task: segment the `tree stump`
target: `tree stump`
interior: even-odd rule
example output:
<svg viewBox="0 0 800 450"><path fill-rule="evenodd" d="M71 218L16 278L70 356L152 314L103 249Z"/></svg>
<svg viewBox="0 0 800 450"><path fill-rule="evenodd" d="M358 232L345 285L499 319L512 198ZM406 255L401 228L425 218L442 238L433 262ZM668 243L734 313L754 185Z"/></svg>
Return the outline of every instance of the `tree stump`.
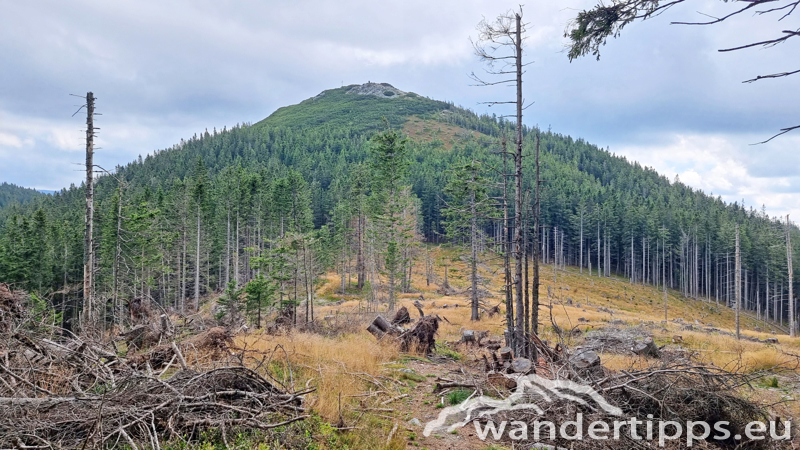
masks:
<svg viewBox="0 0 800 450"><path fill-rule="evenodd" d="M586 350L580 351L580 350L570 357L569 360L570 364L574 366L577 369L588 369L594 367L600 366L601 361L599 355L595 352L590 350Z"/></svg>
<svg viewBox="0 0 800 450"><path fill-rule="evenodd" d="M477 344L476 336L474 330L463 330L462 335L461 342L468 345L473 345Z"/></svg>
<svg viewBox="0 0 800 450"><path fill-rule="evenodd" d="M652 338L653 337L647 337L643 338L637 338L634 343L632 350L635 354L643 356L649 356L657 358L659 357L659 351Z"/></svg>
<svg viewBox="0 0 800 450"><path fill-rule="evenodd" d="M511 366L511 370L515 373L524 375L530 373L533 369L533 363L529 359L525 358L517 358L512 361Z"/></svg>
<svg viewBox="0 0 800 450"><path fill-rule="evenodd" d="M500 362L503 363L510 363L513 359L513 350L509 347L504 347L499 350Z"/></svg>

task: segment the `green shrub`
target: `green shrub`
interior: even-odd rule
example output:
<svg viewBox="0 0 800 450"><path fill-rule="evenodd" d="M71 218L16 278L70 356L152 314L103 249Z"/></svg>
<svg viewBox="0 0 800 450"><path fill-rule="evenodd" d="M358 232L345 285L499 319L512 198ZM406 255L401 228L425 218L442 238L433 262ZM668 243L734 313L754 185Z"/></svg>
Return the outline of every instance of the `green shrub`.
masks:
<svg viewBox="0 0 800 450"><path fill-rule="evenodd" d="M472 395L471 391L463 389L458 389L447 394L446 398L450 405L455 405L460 404Z"/></svg>

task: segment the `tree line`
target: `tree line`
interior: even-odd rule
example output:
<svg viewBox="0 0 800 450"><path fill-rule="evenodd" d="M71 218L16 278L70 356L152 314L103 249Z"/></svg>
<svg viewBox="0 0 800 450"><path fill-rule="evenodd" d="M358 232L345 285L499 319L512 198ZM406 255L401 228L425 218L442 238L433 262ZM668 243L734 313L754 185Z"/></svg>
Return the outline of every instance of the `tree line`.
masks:
<svg viewBox="0 0 800 450"><path fill-rule="evenodd" d="M106 324L123 319L124 303L140 297L180 312L196 311L201 297L213 292L224 293L220 314L245 314L259 325L268 311L286 311L286 320L313 320L314 282L323 271L335 270L340 278L340 292L365 292L368 299L393 303L397 291L411 291L410 273L415 265L431 266L421 243L475 243L475 249L510 253L503 244L515 230L516 204L510 201L507 221L500 213L504 174L500 138L513 135L516 126L501 118L478 115L454 105L416 97L406 104L400 99L360 98L351 101L344 88L330 91L318 99L285 109L275 119L204 133L99 176L95 182L95 284L100 312ZM522 160L520 191L526 195L520 210L520 239L528 257L563 266L573 265L603 276L621 275L633 283L666 284L690 297L731 305L733 295L732 259L735 224L740 224L744 308L771 320L788 322L788 282L785 220L769 217L764 210L725 202L588 143L548 131L521 126L522 153L533 156L539 136L541 192L538 227L531 219L536 172L532 157ZM80 310L83 251L83 186L72 186L56 194L0 210L0 280L33 291L64 313L67 324ZM481 132L477 137L467 132L446 149L442 141L419 142L403 138L402 119L414 113L432 128L448 123ZM326 107L350 111L352 121L314 123L306 110ZM375 118L376 112L395 111L383 122ZM475 190L457 182L474 179Z"/></svg>

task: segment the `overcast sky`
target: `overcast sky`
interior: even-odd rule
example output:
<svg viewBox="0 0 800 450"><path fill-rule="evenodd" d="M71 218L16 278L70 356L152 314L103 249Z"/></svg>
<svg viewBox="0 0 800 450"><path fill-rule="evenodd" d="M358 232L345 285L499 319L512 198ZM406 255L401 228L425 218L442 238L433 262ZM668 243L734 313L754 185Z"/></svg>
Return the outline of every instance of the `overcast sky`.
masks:
<svg viewBox="0 0 800 450"><path fill-rule="evenodd" d="M109 169L208 129L261 120L281 106L297 103L326 89L368 81L389 82L397 88L468 107L479 112L496 112L477 103L512 93L508 88L473 88L468 74L483 70L469 42L481 17L494 18L519 2L491 0L317 1L170 1L37 1L0 0L0 180L41 189L58 189L81 180L83 116L70 117L81 101L67 94L96 93L100 136L96 162ZM796 70L798 40L776 47L719 54L718 49L776 37L780 30L796 27L797 15L776 24L776 17L744 15L712 28L670 25L671 20L704 20L699 12L721 17L733 7L719 0L693 0L647 22L631 24L603 48L600 62L589 56L570 64L564 50L566 24L580 10L593 6L594 0L540 0L523 5L528 32L525 99L535 102L526 112L525 122L600 145L704 191L759 208L764 204L771 215L790 213L800 219L800 131L759 146L748 145L771 137L779 128L800 124L798 101L800 76L742 84L755 75Z"/></svg>

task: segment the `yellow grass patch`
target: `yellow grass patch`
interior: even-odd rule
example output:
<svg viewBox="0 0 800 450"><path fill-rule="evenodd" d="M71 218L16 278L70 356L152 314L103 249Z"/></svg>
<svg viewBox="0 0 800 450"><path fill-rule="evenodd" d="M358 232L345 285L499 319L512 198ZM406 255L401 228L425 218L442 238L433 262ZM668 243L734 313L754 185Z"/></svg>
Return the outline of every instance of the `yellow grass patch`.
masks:
<svg viewBox="0 0 800 450"><path fill-rule="evenodd" d="M352 401L355 395L363 394L366 390L364 373L372 377L380 375L383 368L382 363L396 359L399 351L395 345L378 343L367 332L331 338L307 333L297 333L280 336L272 336L264 334L252 334L238 337L237 345L262 352L271 352L281 345L285 350L293 368L292 375L296 388L300 389L307 385L317 387L317 391L309 396L311 406L325 418L332 421L338 420L340 394L343 407ZM277 372L290 382L290 375L283 365L285 358L281 350L277 350L272 359L278 367L273 367L273 375Z"/></svg>

